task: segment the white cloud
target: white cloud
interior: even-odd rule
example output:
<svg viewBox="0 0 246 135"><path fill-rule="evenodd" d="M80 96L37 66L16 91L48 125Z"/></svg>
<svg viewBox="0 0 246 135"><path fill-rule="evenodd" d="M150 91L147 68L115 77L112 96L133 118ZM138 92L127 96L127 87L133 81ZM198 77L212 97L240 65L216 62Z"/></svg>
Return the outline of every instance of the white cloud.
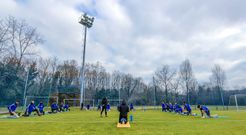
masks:
<svg viewBox="0 0 246 135"><path fill-rule="evenodd" d="M148 0L109 0L105 1L85 0L74 0L70 1L64 0L37 0L33 1L29 0L22 1L10 0L1 0L0 9L1 18L10 15L27 20L29 24L38 28L38 30L43 36L46 41L39 49L42 56L56 56L60 59L72 59L81 60L82 32L83 28L77 21L82 11L86 11L96 17L93 27L88 31L86 62L91 62L100 61L109 71L120 70L124 72L128 72L136 76L141 76L146 80L150 80L152 75L157 68L168 63L171 67L178 68L180 63L188 57L192 63L195 74L199 81L203 82L208 80L211 68L215 64L220 64L226 71L228 80L230 86L246 86L246 78L244 69L246 57L245 53L246 43L246 14L245 1L241 0L230 1L224 0L213 1L213 0L204 1L190 0L185 1L173 0L158 0L154 1Z"/></svg>

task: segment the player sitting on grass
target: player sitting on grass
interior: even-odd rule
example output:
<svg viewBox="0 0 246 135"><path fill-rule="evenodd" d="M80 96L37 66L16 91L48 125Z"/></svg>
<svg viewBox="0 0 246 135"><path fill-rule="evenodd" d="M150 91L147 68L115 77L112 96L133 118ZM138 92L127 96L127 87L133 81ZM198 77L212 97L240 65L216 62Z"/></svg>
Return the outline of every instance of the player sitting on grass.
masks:
<svg viewBox="0 0 246 135"><path fill-rule="evenodd" d="M102 109L101 110L101 114L100 112L102 118L102 114L104 110L105 111L105 115L107 118L107 111L106 107L108 103L108 101L106 97L104 97L101 103Z"/></svg>
<svg viewBox="0 0 246 135"><path fill-rule="evenodd" d="M16 102L12 104L7 107L10 115L12 116L16 116L14 117L19 118L19 115L21 114L18 114L15 112L19 104L19 101L16 101Z"/></svg>
<svg viewBox="0 0 246 135"><path fill-rule="evenodd" d="M124 124L122 123L126 124L128 120L127 116L128 118L128 115L127 115L129 111L129 106L126 104L125 100L123 100L121 105L118 107L118 111L120 112L119 119L119 123Z"/></svg>
<svg viewBox="0 0 246 135"><path fill-rule="evenodd" d="M175 103L174 108L175 113L177 113L181 114L183 112L182 108L179 104Z"/></svg>
<svg viewBox="0 0 246 135"><path fill-rule="evenodd" d="M162 112L165 111L166 113L166 105L163 101L162 103Z"/></svg>
<svg viewBox="0 0 246 135"><path fill-rule="evenodd" d="M22 116L28 116L26 117L30 116L32 112L36 112L38 116L41 116L39 112L34 103L34 101L31 101L31 102L27 107L24 115Z"/></svg>
<svg viewBox="0 0 246 135"><path fill-rule="evenodd" d="M133 103L131 103L130 106L130 111L133 111L134 109Z"/></svg>
<svg viewBox="0 0 246 135"><path fill-rule="evenodd" d="M64 103L62 101L59 106L59 112L63 112L64 111L64 107L63 109L64 106Z"/></svg>
<svg viewBox="0 0 246 135"><path fill-rule="evenodd" d="M170 107L168 103L165 103L166 107L166 111L169 111L170 109Z"/></svg>
<svg viewBox="0 0 246 135"><path fill-rule="evenodd" d="M64 110L66 111L70 111L69 106L70 105L66 104L64 106Z"/></svg>
<svg viewBox="0 0 246 135"><path fill-rule="evenodd" d="M184 101L184 110L185 110L187 111L183 113L185 114L188 115L191 115L191 110L192 112L190 105L185 103Z"/></svg>
<svg viewBox="0 0 246 135"><path fill-rule="evenodd" d="M49 113L55 113L59 112L58 107L58 106L55 101L53 104L52 102L51 108L51 112Z"/></svg>
<svg viewBox="0 0 246 135"><path fill-rule="evenodd" d="M86 104L86 109L89 110L90 110L90 104L88 104L87 106Z"/></svg>
<svg viewBox="0 0 246 135"><path fill-rule="evenodd" d="M101 110L101 105L99 104L97 108L97 111Z"/></svg>
<svg viewBox="0 0 246 135"><path fill-rule="evenodd" d="M169 104L169 112L173 112L173 106L171 102Z"/></svg>
<svg viewBox="0 0 246 135"><path fill-rule="evenodd" d="M211 116L210 115L210 111L206 106L202 105L197 105L197 109L198 107L200 109L202 118L205 118L204 112L207 116L208 117L210 118Z"/></svg>
<svg viewBox="0 0 246 135"><path fill-rule="evenodd" d="M39 112L42 113L44 115L45 115L44 106L43 102L41 102L38 104Z"/></svg>
<svg viewBox="0 0 246 135"><path fill-rule="evenodd" d="M108 112L109 110L110 112L110 104L108 103L106 108Z"/></svg>

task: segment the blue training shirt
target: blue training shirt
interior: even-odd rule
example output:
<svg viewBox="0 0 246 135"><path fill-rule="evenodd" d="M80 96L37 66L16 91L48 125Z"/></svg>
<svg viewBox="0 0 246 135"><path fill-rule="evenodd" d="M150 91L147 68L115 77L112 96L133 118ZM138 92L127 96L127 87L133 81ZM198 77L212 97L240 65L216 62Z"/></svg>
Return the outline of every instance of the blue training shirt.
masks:
<svg viewBox="0 0 246 135"><path fill-rule="evenodd" d="M130 105L130 109L133 109L134 108L132 102Z"/></svg>
<svg viewBox="0 0 246 135"><path fill-rule="evenodd" d="M58 109L58 107L56 103L52 103L51 108L54 109Z"/></svg>
<svg viewBox="0 0 246 135"><path fill-rule="evenodd" d="M107 104L107 108L106 106L107 110L110 110L110 104Z"/></svg>
<svg viewBox="0 0 246 135"><path fill-rule="evenodd" d="M201 109L206 112L210 110L205 106L201 106Z"/></svg>
<svg viewBox="0 0 246 135"><path fill-rule="evenodd" d="M37 108L36 107L33 103L30 103L27 108L28 109L28 113L30 113Z"/></svg>
<svg viewBox="0 0 246 135"><path fill-rule="evenodd" d="M173 107L173 106L170 102L169 106L172 111Z"/></svg>
<svg viewBox="0 0 246 135"><path fill-rule="evenodd" d="M165 108L165 104L163 102L162 104L162 108Z"/></svg>
<svg viewBox="0 0 246 135"><path fill-rule="evenodd" d="M68 104L65 104L63 108L67 110L69 108Z"/></svg>
<svg viewBox="0 0 246 135"><path fill-rule="evenodd" d="M189 104L185 104L184 106L187 111L191 111L191 108Z"/></svg>
<svg viewBox="0 0 246 135"><path fill-rule="evenodd" d="M9 104L8 109L9 111L14 112L16 110L17 106L17 105L18 104L14 103L10 105Z"/></svg>
<svg viewBox="0 0 246 135"><path fill-rule="evenodd" d="M44 104L43 103L39 103L38 107L40 111L43 111L44 107Z"/></svg>

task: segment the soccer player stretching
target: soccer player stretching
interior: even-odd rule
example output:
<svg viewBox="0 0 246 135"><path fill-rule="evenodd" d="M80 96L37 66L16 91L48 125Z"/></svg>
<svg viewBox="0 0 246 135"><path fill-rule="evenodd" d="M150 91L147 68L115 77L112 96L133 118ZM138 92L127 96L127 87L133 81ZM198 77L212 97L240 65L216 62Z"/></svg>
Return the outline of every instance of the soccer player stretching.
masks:
<svg viewBox="0 0 246 135"><path fill-rule="evenodd" d="M17 107L18 107L19 103L19 101L16 101L16 102L8 106L8 110L10 115L12 116L12 115L18 118L19 118L19 115L15 112Z"/></svg>
<svg viewBox="0 0 246 135"><path fill-rule="evenodd" d="M206 106L202 105L199 105L196 107L200 109L202 118L205 118L204 113L210 118L211 116L210 115L210 111Z"/></svg>

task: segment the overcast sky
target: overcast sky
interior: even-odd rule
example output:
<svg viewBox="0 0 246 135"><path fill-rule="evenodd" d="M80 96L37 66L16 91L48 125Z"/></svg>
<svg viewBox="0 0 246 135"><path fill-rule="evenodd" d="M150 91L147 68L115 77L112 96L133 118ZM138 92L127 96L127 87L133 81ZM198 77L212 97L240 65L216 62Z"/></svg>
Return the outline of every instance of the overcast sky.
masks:
<svg viewBox="0 0 246 135"><path fill-rule="evenodd" d="M142 77L146 80L150 79L156 69L165 64L167 64L174 68L178 68L181 62L188 58L191 61L195 75L199 82L204 82L208 81L211 74L211 69L214 64L219 64L226 71L227 81L227 87L246 86L246 0L0 0L0 17L2 19L10 15L20 19L24 19L32 26L36 27L46 41L39 46L40 54L45 57L57 56L60 60L71 59L75 59L81 61L82 40L83 28L78 22L78 17L84 12L96 17L93 27L89 29L88 34L86 58L86 62L94 62L99 61L105 66L108 71L118 70L138 76Z"/></svg>

